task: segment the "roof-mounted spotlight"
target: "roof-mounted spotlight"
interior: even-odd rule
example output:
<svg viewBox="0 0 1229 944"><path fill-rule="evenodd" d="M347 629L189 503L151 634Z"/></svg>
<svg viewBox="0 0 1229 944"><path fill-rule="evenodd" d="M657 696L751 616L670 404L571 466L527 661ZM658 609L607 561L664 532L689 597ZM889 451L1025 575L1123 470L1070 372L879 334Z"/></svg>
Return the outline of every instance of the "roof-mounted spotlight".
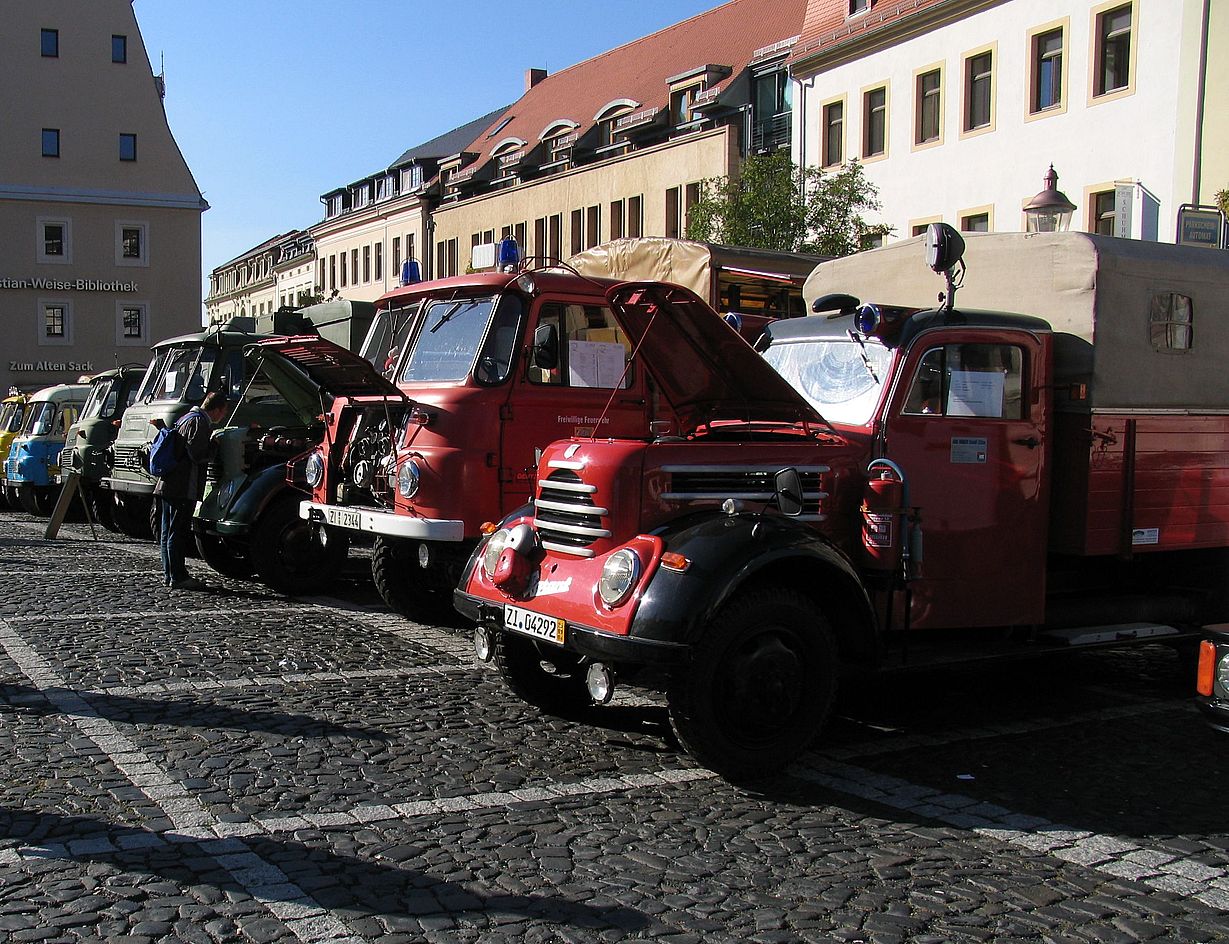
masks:
<svg viewBox="0 0 1229 944"><path fill-rule="evenodd" d="M829 317L833 318L848 315L856 311L861 303L856 297L842 293L829 293L816 298L812 303L811 308L813 313L831 312Z"/></svg>

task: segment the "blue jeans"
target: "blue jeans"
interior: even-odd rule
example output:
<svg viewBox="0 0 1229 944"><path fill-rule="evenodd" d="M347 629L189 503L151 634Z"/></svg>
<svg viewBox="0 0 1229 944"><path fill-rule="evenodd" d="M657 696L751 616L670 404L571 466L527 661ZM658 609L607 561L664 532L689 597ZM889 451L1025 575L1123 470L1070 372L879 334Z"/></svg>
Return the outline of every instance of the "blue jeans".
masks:
<svg viewBox="0 0 1229 944"><path fill-rule="evenodd" d="M186 567L187 542L191 532L191 521L195 503L189 500L176 501L159 497L160 507L160 550L165 583L169 586L188 578L189 574Z"/></svg>

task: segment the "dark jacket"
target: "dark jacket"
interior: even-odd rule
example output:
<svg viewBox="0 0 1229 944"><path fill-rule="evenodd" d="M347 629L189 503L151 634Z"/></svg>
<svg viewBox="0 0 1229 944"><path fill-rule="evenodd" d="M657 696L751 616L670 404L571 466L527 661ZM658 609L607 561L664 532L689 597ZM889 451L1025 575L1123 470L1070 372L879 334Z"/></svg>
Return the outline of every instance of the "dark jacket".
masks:
<svg viewBox="0 0 1229 944"><path fill-rule="evenodd" d="M181 440L176 451L180 458L174 468L156 481L154 492L167 500L197 502L203 496L212 426L209 416L198 407L194 407L174 424L175 436Z"/></svg>

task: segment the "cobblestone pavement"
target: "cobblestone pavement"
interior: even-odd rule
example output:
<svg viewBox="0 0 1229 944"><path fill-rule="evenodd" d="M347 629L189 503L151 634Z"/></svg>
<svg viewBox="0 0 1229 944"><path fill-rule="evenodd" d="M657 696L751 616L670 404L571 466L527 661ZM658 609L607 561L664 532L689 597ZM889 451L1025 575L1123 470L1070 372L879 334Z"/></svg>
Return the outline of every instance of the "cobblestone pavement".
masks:
<svg viewBox="0 0 1229 944"><path fill-rule="evenodd" d="M288 600L190 564L211 590L174 594L161 588L156 547L68 525L57 542L43 541L41 521L5 510L0 527L0 941L505 942L606 941L1212 941L1229 939L1229 813L1224 791L1229 743L1199 721L1173 654L1162 648L1082 654L1058 661L887 677L849 691L818 747L784 776L751 789L733 787L694 765L670 740L663 708L634 699L595 711L592 724L543 717L508 694L491 671L473 661L463 629L419 626L385 613L368 585L345 586L336 598Z"/></svg>

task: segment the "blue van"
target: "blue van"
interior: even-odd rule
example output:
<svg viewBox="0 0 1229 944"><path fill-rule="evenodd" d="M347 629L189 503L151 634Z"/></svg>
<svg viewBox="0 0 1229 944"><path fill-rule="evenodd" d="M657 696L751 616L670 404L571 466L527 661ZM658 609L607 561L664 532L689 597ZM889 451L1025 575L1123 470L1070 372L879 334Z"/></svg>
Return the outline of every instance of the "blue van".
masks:
<svg viewBox="0 0 1229 944"><path fill-rule="evenodd" d="M27 403L22 428L12 444L4 469L3 487L10 496L15 493L20 506L31 514L45 517L50 515L58 490L59 460L69 429L79 416L90 389L89 384L63 384L45 388L32 395Z"/></svg>

